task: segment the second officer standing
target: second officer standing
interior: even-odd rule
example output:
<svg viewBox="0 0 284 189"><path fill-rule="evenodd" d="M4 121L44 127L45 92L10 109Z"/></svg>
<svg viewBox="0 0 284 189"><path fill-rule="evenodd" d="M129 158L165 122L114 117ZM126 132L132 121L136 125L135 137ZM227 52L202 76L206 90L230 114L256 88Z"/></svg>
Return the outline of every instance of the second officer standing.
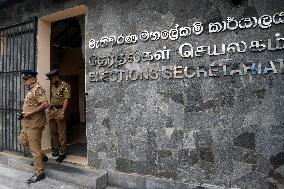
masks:
<svg viewBox="0 0 284 189"><path fill-rule="evenodd" d="M66 139L66 111L70 102L71 96L71 89L70 85L63 80L62 80L57 69L55 69L46 74L46 75L50 81L50 82L52 86L51 91L51 95L50 106L48 110L49 124L51 137L52 155L54 156L58 156L57 160L58 162L62 162L66 157L67 140Z"/></svg>

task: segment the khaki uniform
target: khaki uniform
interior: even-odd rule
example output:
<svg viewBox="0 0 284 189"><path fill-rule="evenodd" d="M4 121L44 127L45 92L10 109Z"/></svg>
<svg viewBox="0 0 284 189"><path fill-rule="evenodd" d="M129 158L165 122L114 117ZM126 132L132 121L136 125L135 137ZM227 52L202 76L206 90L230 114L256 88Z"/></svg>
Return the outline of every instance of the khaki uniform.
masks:
<svg viewBox="0 0 284 189"><path fill-rule="evenodd" d="M29 118L27 119L23 119L21 123L22 125L22 129L20 133L19 139L19 143L24 146L24 147L26 151L30 151L33 157L35 168L35 172L37 176L43 172L43 166L42 159L43 155L41 149L41 144L42 132L46 124L46 116L45 111L41 112L33 115ZM44 89L38 84L40 83L35 83L35 84L31 86L26 95L25 100L24 98L23 112L31 112L35 110L39 107L42 102L47 101L47 98Z"/></svg>
<svg viewBox="0 0 284 189"><path fill-rule="evenodd" d="M71 98L71 86L64 81L62 81L57 87L53 86L52 85L51 94L51 109L49 115L49 123L51 138L51 144L52 148L58 148L59 150L59 154L61 155L65 154L66 149L67 145L66 134L66 114L64 120L60 121L59 118L62 108L63 108L64 100L68 98Z"/></svg>

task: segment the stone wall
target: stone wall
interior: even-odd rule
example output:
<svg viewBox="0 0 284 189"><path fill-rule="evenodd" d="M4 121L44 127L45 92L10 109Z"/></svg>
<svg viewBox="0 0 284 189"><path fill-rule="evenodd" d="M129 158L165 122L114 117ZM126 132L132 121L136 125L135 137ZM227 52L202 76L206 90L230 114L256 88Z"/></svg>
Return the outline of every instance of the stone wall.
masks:
<svg viewBox="0 0 284 189"><path fill-rule="evenodd" d="M9 4L2 7L0 5L0 27L22 22L23 21L30 19L35 16L40 17L44 16L60 11L70 8L71 8L84 4L84 0L16 0L12 2L14 3L7 3Z"/></svg>
<svg viewBox="0 0 284 189"><path fill-rule="evenodd" d="M267 43L268 38L275 42L276 35L284 30L284 24L273 24L265 29L257 22L249 28L225 29L219 32L209 33L209 23L227 21L227 16L239 21L243 18L259 19L264 15L272 16L284 10L284 2L279 0L252 0L248 1L208 0L189 1L163 0L152 1L148 0L104 0L102 1L87 1L86 28L86 39L87 125L88 155L89 164L99 168L156 176L186 182L208 183L243 188L266 188L273 179L279 182L283 178L284 108L283 70L280 70L280 63L283 58L283 49L273 51L265 50L254 51L250 46L252 41L262 40ZM219 67L218 77L205 76L202 71L200 77L188 78L181 74L183 69L179 68L171 76L167 75L156 77L157 72L151 73L148 79L139 79L126 73L134 73L148 69L163 70L162 66L191 66L197 69L209 64L220 65L227 64L230 74L224 77L223 66ZM179 49L182 44L189 43L195 48L199 46L217 46L220 53L222 44L239 43L245 41L248 46L244 53L227 53L215 56L200 53L193 57L185 58L179 54ZM199 35L192 32L190 36L181 37L176 40L165 39L141 41L138 34L143 31L160 31L174 29L176 24L180 26L191 26L196 22L202 22L204 31ZM138 63L124 62L125 58L122 54L132 54L138 52L165 50L171 50L170 59L147 61L139 61ZM88 46L90 40L99 41L105 36L121 36L135 33L139 37L136 43L110 45L103 42L97 48L92 44ZM257 74L257 69L248 70L248 74L241 76L238 71L241 64L250 63L262 64L261 74ZM107 56L112 57L118 55L114 66L105 60ZM277 70L271 71L274 64Z"/></svg>

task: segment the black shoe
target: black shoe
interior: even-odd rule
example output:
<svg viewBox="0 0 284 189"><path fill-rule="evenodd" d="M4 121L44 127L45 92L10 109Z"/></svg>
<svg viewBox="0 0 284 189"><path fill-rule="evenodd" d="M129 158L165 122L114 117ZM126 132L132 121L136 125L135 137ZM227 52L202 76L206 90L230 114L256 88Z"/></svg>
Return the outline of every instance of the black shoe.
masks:
<svg viewBox="0 0 284 189"><path fill-rule="evenodd" d="M52 156L55 157L59 156L59 150L56 148L52 148Z"/></svg>
<svg viewBox="0 0 284 189"><path fill-rule="evenodd" d="M47 162L48 161L48 157L44 154L43 155L43 162Z"/></svg>
<svg viewBox="0 0 284 189"><path fill-rule="evenodd" d="M43 160L42 158L43 162L47 162L48 161L48 157L44 154L43 155ZM32 166L34 166L34 162L33 162L29 164Z"/></svg>
<svg viewBox="0 0 284 189"><path fill-rule="evenodd" d="M60 163L63 162L64 159L66 159L66 154L62 154L64 155L59 155L59 157L55 160Z"/></svg>
<svg viewBox="0 0 284 189"><path fill-rule="evenodd" d="M45 179L45 173L43 173L37 176L35 173L30 179L29 179L25 181L25 183L30 184L30 183L34 183L43 179Z"/></svg>

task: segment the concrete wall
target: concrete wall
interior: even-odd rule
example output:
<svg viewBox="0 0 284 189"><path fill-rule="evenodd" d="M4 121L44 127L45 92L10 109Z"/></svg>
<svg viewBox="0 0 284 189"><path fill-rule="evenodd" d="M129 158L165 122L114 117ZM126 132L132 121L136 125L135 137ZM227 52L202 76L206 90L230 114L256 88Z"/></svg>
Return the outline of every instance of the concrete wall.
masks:
<svg viewBox="0 0 284 189"><path fill-rule="evenodd" d="M0 21L0 26L4 26L13 24L18 23L36 16L40 18L51 14L54 13L71 8L84 4L84 0L52 0L54 1L46 0L21 0L23 1L18 1L12 4L14 5L12 6L2 8L0 7L1 14Z"/></svg>
<svg viewBox="0 0 284 189"><path fill-rule="evenodd" d="M209 34L209 23L227 21L227 17L233 17L239 21L243 18L259 19L264 15L272 16L284 10L284 2L279 0L245 0L241 1L217 0L180 1L172 0L122 0L104 0L102 1L87 1L86 23L86 44L87 122L88 156L89 164L98 168L111 169L124 172L151 175L187 182L199 182L246 188L267 188L268 180L283 178L284 112L283 69L281 72L279 59L283 59L283 49L274 51L264 50L256 53L250 46L252 41L261 40L266 44L268 39L275 41L275 34L283 32L284 24L273 24L264 29L257 23L249 29L235 28ZM149 68L161 70L163 66L192 66L196 69L209 64L217 65L217 77L195 76L191 78L186 78L179 67L175 71L169 71L172 75L171 80L161 75L156 80L157 71L148 79L138 79L134 76L129 75L129 71L143 72ZM179 53L179 47L185 43L190 43L195 48L199 46L217 45L220 53L221 45L245 41L248 46L244 53L227 53L223 55L211 56L197 52L192 58L183 58ZM201 22L204 30L200 35L195 34L175 40L165 39L142 41L139 37L139 33L145 30L150 32L174 29L177 23L180 27L192 26L194 22ZM149 61L125 62L123 56L118 57L113 66L107 63L103 57L124 54L142 53L147 51L155 52L164 48L171 49L170 59ZM102 37L117 36L122 35L134 34L138 36L137 43L108 45L107 47L89 48L87 43L92 39L99 42ZM262 63L261 74L252 74L250 70L247 75L232 74L241 64L251 62ZM278 71L263 74L264 69L271 67L268 63L272 60ZM232 75L224 76L223 68L218 65L228 64L228 68ZM99 57L102 61L95 61ZM118 78L120 73L123 79Z"/></svg>

